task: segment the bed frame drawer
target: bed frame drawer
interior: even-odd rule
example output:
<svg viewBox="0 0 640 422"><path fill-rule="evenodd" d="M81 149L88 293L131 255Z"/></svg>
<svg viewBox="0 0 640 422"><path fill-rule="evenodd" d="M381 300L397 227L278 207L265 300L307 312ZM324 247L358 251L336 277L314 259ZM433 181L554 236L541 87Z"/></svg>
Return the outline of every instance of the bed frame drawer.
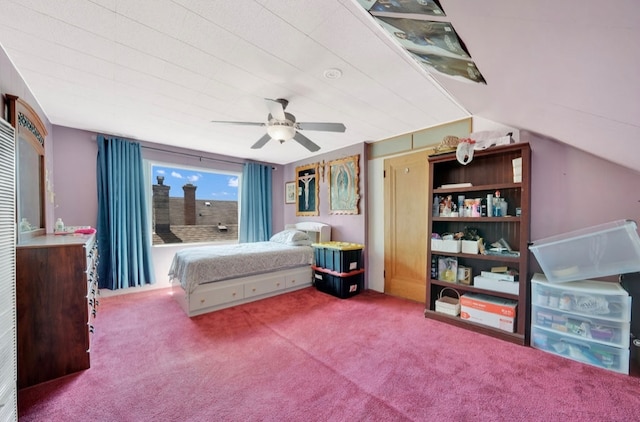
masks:
<svg viewBox="0 0 640 422"><path fill-rule="evenodd" d="M292 273L286 275L285 278L286 289L294 289L306 287L310 286L312 283L312 271L310 267L304 267Z"/></svg>
<svg viewBox="0 0 640 422"><path fill-rule="evenodd" d="M285 282L281 276L273 276L260 280L247 283L244 287L244 294L246 298L257 296L276 291L285 289Z"/></svg>
<svg viewBox="0 0 640 422"><path fill-rule="evenodd" d="M312 286L312 273L311 266L303 266L262 274L258 274L240 278L203 284L199 285L197 289L190 293L185 292L179 281L175 280L172 283L173 296L186 313L190 317L234 306Z"/></svg>
<svg viewBox="0 0 640 422"><path fill-rule="evenodd" d="M225 303L233 302L244 299L244 290L242 284L237 284L233 285L227 285L209 289L205 291L195 292L190 295L190 309L194 310L207 308Z"/></svg>

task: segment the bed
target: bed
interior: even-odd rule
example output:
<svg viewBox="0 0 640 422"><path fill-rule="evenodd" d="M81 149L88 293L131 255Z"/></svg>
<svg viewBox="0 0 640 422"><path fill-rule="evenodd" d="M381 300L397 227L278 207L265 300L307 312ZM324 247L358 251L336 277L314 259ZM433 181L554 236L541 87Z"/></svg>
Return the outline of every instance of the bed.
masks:
<svg viewBox="0 0 640 422"><path fill-rule="evenodd" d="M173 296L186 313L190 317L304 288L312 285L313 243L329 241L331 237L331 228L328 224L313 222L302 222L286 226L284 231L274 234L268 242L261 242L206 246L182 249L174 255L169 272Z"/></svg>

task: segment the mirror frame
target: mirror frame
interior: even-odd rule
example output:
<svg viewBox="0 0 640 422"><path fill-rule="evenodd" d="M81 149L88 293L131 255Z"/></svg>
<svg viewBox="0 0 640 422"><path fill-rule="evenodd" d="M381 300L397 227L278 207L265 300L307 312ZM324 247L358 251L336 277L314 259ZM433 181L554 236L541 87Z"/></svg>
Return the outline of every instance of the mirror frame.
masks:
<svg viewBox="0 0 640 422"><path fill-rule="evenodd" d="M25 232L18 231L18 243L30 238L46 234L45 185L45 139L47 135L46 128L36 112L32 109L30 105L15 95L6 94L8 100L9 122L15 128L16 134L16 147L20 144L19 139L22 138L32 147L39 157L38 163L40 175L39 182L40 212L40 220L36 229ZM20 163L16 163L16 222L18 225L21 220L21 212L18 199L20 194L20 184L18 167ZM18 156L18 152L16 148L16 156Z"/></svg>

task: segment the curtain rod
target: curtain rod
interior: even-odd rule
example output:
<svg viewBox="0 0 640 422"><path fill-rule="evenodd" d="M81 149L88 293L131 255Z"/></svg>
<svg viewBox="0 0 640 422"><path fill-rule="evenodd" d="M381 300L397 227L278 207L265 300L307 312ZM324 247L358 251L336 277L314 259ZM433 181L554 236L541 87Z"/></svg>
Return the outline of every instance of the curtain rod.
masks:
<svg viewBox="0 0 640 422"><path fill-rule="evenodd" d="M244 162L241 162L216 158L205 157L201 155L183 152L169 150L161 148L147 146L141 145L141 148L146 149L167 153L180 155L187 156L200 159L202 161L203 159L208 160L221 162L235 164L244 164Z"/></svg>
<svg viewBox="0 0 640 422"><path fill-rule="evenodd" d="M190 153L176 151L155 147L141 145L141 148L146 149L167 153L180 155L187 156L200 159L201 162L203 159L212 161L228 163L233 164L244 164L248 161L253 161L249 160L242 162L217 158L212 158ZM276 170L276 167L268 163L260 162L256 162L264 165L271 165L272 170ZM92 134L91 139L95 141L97 140L97 136Z"/></svg>

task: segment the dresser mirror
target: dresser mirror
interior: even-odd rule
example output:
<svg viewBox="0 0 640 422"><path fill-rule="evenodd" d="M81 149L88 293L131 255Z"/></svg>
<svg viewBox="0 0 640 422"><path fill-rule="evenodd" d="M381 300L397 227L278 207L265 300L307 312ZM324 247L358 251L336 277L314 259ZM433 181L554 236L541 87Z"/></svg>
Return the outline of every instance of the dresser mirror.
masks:
<svg viewBox="0 0 640 422"><path fill-rule="evenodd" d="M15 96L7 95L9 112L9 120L16 131L16 215L18 235L18 243L32 237L42 235L46 232L45 207L45 159L44 140L47 134L46 129L37 114L26 102Z"/></svg>

